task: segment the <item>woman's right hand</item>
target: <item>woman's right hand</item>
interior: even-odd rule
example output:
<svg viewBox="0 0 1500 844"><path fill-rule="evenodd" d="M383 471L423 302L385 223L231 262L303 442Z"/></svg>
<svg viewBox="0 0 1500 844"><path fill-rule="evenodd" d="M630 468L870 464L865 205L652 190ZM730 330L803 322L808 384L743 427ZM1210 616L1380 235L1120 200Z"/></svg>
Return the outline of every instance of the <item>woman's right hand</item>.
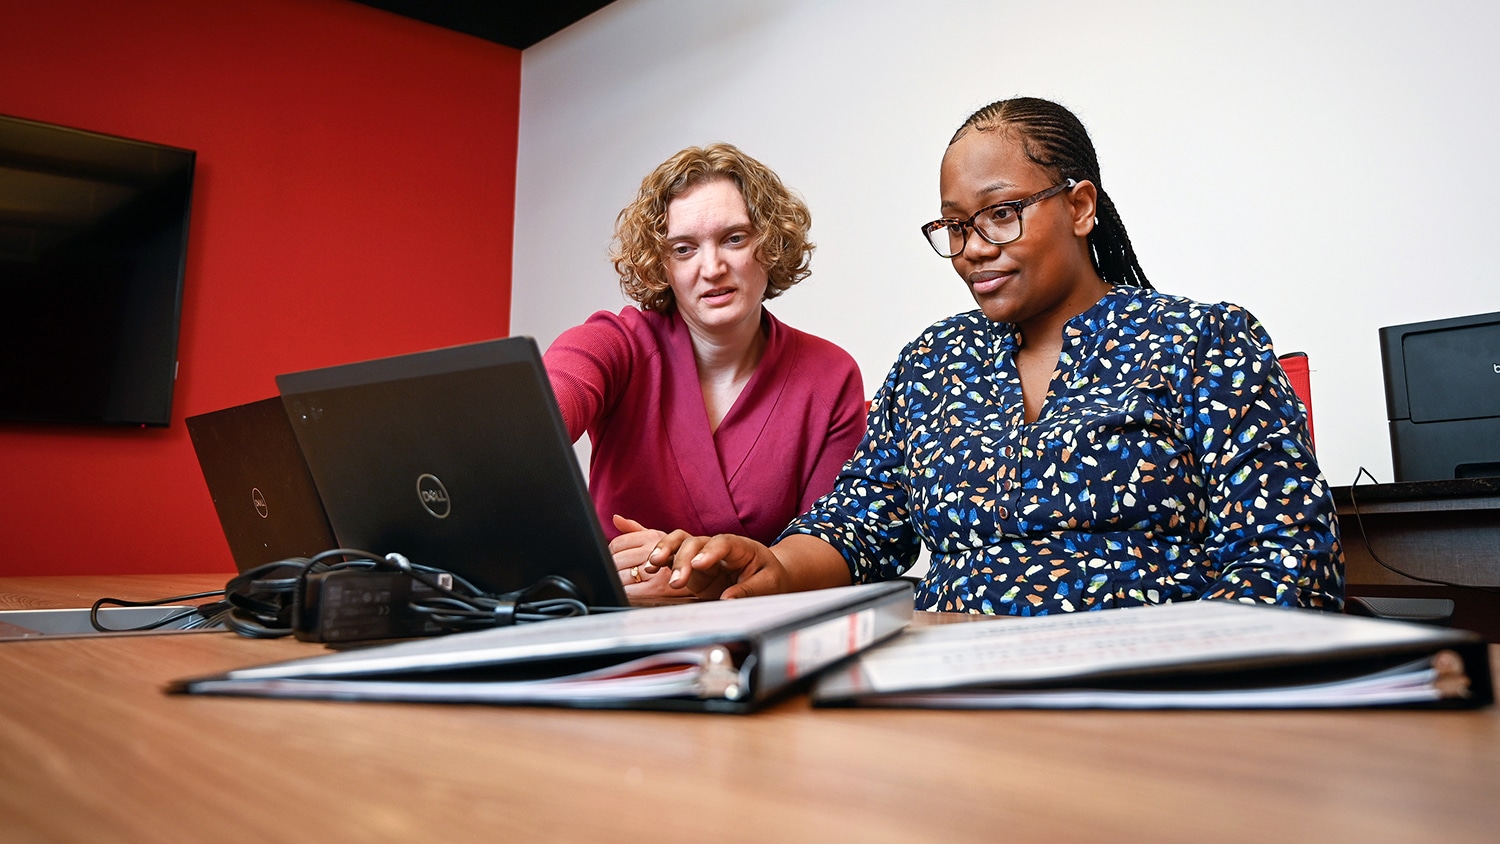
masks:
<svg viewBox="0 0 1500 844"><path fill-rule="evenodd" d="M701 599L729 599L794 591L786 569L773 551L760 542L734 534L720 534L713 537L695 536L677 529L661 539L649 555L645 571L670 570L670 587L685 589Z"/></svg>
<svg viewBox="0 0 1500 844"><path fill-rule="evenodd" d="M621 533L609 542L609 548L627 596L633 599L647 597L691 597L692 593L684 589L675 589L668 585L669 572L649 565L648 555L666 534L662 531L648 528L635 521L616 514L612 517L614 525Z"/></svg>

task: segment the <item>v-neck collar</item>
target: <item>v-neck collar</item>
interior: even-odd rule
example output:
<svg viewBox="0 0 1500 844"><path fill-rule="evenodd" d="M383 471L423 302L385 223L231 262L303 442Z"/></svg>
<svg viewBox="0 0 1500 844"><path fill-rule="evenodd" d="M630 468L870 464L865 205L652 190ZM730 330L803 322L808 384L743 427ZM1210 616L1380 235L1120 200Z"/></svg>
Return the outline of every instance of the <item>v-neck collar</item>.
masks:
<svg viewBox="0 0 1500 844"><path fill-rule="evenodd" d="M672 395L663 396L663 406L673 446L671 456L686 487L696 491L692 501L703 524L740 525L738 532L747 533L731 495L731 483L761 438L771 432L766 431L774 408L786 386L795 349L790 348L790 333L763 307L762 326L767 335L764 351L755 371L714 432L710 428L689 330L679 316L673 314L664 337L670 372L666 384Z"/></svg>
<svg viewBox="0 0 1500 844"><path fill-rule="evenodd" d="M1014 409L1009 423L1018 428L1028 428L1046 420L1057 398L1068 389L1092 340L1113 321L1116 309L1127 306L1133 298L1134 288L1124 288L1120 285L1112 285L1099 299L1085 311L1069 319L1063 326L1063 343L1058 362L1050 378L1037 421L1026 422L1024 416L1024 401L1016 356L1021 342L1021 333L1015 324L988 321L988 332L996 358L1006 361L991 386L993 406L1004 407L1007 403L1000 396L1013 394Z"/></svg>

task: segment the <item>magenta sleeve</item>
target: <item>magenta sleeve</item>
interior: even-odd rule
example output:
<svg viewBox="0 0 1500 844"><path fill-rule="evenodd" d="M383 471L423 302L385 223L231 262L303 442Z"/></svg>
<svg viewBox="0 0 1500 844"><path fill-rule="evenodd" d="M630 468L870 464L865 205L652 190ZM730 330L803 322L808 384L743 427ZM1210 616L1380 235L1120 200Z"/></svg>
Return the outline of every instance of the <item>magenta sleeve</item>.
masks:
<svg viewBox="0 0 1500 844"><path fill-rule="evenodd" d="M617 403L620 393L629 382L634 356L631 338L618 316L601 310L582 324L566 331L553 342L544 355L543 361L571 440L576 441Z"/></svg>

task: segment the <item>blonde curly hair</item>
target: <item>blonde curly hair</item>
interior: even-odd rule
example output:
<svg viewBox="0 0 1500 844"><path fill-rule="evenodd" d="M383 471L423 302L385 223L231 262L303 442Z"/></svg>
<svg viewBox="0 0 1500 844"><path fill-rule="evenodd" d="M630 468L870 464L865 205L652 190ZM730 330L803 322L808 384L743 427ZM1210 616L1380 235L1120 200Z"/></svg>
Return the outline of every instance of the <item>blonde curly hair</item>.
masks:
<svg viewBox="0 0 1500 844"><path fill-rule="evenodd" d="M675 154L643 180L637 198L618 214L610 255L624 292L644 309L663 313L670 312L676 304L665 269L668 206L672 200L701 184L718 179L731 180L745 201L756 239L756 259L767 270L769 282L763 299L772 299L810 275L810 259L815 246L808 238L812 218L805 204L787 188L773 171L728 143L717 143L702 147L689 147Z"/></svg>

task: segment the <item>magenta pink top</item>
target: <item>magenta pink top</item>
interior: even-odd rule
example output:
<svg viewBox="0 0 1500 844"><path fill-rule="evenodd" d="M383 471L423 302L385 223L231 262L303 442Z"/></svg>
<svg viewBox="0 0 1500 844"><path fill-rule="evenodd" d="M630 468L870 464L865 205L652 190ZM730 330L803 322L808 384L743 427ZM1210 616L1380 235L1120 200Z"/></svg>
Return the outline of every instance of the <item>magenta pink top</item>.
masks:
<svg viewBox="0 0 1500 844"><path fill-rule="evenodd" d="M838 473L865 433L865 405L859 368L847 352L827 341L787 326L762 310L767 342L761 363L715 432L710 430L688 329L679 317L628 307L617 315L600 311L583 324L564 332L547 351L543 359L572 439L588 432L592 446L590 490L607 537L618 535L610 516L618 514L660 530L683 529L700 536L734 532L770 544L790 521L831 489Z"/></svg>

